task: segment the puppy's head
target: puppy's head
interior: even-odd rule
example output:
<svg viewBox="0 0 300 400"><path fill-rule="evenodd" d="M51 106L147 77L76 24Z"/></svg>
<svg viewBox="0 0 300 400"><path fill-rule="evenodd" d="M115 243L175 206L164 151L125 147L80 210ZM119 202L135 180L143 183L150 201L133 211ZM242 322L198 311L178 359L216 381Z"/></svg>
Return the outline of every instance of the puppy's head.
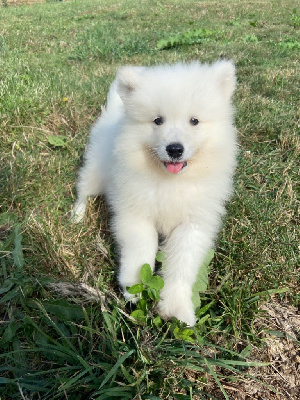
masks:
<svg viewBox="0 0 300 400"><path fill-rule="evenodd" d="M136 160L151 161L151 165L164 174L181 174L197 168L205 162L205 151L214 152L214 148L220 148L233 139L229 133L233 129L225 129L232 125L233 110L231 104L231 98L234 91L236 82L234 64L230 61L220 61L210 65L197 63L185 64L177 64L172 66L142 67L122 67L117 75L118 92L124 104L126 119L127 146L129 151L131 146L137 151L142 152L144 157L136 156Z"/></svg>

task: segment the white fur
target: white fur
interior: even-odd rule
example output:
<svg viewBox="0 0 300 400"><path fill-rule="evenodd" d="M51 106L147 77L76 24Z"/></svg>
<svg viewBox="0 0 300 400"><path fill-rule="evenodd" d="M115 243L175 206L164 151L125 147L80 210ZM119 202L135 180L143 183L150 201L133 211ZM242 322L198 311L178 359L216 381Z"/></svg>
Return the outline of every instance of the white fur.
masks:
<svg viewBox="0 0 300 400"><path fill-rule="evenodd" d="M174 316L192 326L196 322L191 298L192 288L199 268L208 250L212 247L225 210L224 205L232 190L232 175L234 171L236 151L236 134L233 125L233 109L231 105L231 97L235 88L235 72L233 63L229 61L219 61L211 65L194 63L151 67L122 67L110 89L106 108L91 132L84 165L80 171L77 185L78 199L74 208L74 218L77 222L84 217L87 195L105 194L113 212L112 227L120 249L120 264L119 281L126 298L131 298L125 288L139 282L139 272L142 265L148 262L153 269L158 248L158 233L164 236L165 269L163 275L165 285L161 292L160 312L168 317ZM162 161L171 161L165 146L178 141L185 147L183 157L188 165L175 175L167 171ZM157 125L153 122L159 115L165 119L163 125ZM194 127L189 121L193 117L201 122Z"/></svg>

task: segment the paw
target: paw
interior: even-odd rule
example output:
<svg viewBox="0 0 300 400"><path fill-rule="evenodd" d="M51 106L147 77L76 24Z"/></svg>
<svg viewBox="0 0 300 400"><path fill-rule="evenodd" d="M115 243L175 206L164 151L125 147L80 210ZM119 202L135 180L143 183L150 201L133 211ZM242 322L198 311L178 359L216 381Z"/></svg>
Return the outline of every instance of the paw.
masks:
<svg viewBox="0 0 300 400"><path fill-rule="evenodd" d="M141 293L133 294L129 293L127 289L137 284L141 283L137 272L136 274L129 273L128 269L123 266L121 266L120 271L119 278L118 276L119 285L125 298L125 300L134 304L138 302L138 301L141 297Z"/></svg>
<svg viewBox="0 0 300 400"><path fill-rule="evenodd" d="M189 296L179 296L175 293L169 296L161 292L161 299L158 305L159 312L164 319L169 319L167 318L175 317L179 320L185 323L189 326L194 326L196 322L196 319L192 302Z"/></svg>
<svg viewBox="0 0 300 400"><path fill-rule="evenodd" d="M126 301L127 302L131 302L132 304L136 304L141 297L141 293L135 294L131 294L125 289L122 290L125 299Z"/></svg>
<svg viewBox="0 0 300 400"><path fill-rule="evenodd" d="M138 283L140 283L133 279L131 280L122 280L121 282L121 277L119 277L119 283L126 302L131 302L132 304L136 304L141 297L141 293L133 294L129 293L127 289L127 288L132 286Z"/></svg>
<svg viewBox="0 0 300 400"><path fill-rule="evenodd" d="M71 220L73 223L77 223L81 222L84 218L85 215L86 205L82 202L78 203L75 203L74 207L71 213Z"/></svg>

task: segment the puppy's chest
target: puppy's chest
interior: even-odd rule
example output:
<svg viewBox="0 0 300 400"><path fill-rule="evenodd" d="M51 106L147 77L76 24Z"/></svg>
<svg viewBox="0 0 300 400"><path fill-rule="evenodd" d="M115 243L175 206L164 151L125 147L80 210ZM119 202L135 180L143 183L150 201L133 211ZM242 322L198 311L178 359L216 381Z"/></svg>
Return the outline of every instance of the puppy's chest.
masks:
<svg viewBox="0 0 300 400"><path fill-rule="evenodd" d="M149 220L154 224L159 232L166 236L178 225L183 222L191 220L198 213L201 206L203 196L199 187L195 185L179 184L171 184L168 182L156 182L136 179L119 186L120 190L110 196L110 202L116 212L120 206L125 208L129 214L133 214Z"/></svg>
<svg viewBox="0 0 300 400"><path fill-rule="evenodd" d="M152 214L158 231L167 236L176 226L185 221L189 220L191 215L195 212L199 200L190 192L176 187L174 188L158 188L149 205L149 214Z"/></svg>

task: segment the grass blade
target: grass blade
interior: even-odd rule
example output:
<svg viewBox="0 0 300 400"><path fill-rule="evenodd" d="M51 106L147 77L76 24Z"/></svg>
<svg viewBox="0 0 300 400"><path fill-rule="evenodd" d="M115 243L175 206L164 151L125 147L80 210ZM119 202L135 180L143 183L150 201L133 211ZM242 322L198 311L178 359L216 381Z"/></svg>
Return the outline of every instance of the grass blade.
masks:
<svg viewBox="0 0 300 400"><path fill-rule="evenodd" d="M224 396L226 400L229 400L229 398L225 390L219 380L216 373L215 372L208 362L206 358L204 358L205 365L206 365L209 371L213 377L214 377L215 381L219 387Z"/></svg>
<svg viewBox="0 0 300 400"><path fill-rule="evenodd" d="M100 389L111 379L123 363L127 358L135 352L135 350L131 350L121 356L117 361L110 371L107 373L102 382L99 388Z"/></svg>

